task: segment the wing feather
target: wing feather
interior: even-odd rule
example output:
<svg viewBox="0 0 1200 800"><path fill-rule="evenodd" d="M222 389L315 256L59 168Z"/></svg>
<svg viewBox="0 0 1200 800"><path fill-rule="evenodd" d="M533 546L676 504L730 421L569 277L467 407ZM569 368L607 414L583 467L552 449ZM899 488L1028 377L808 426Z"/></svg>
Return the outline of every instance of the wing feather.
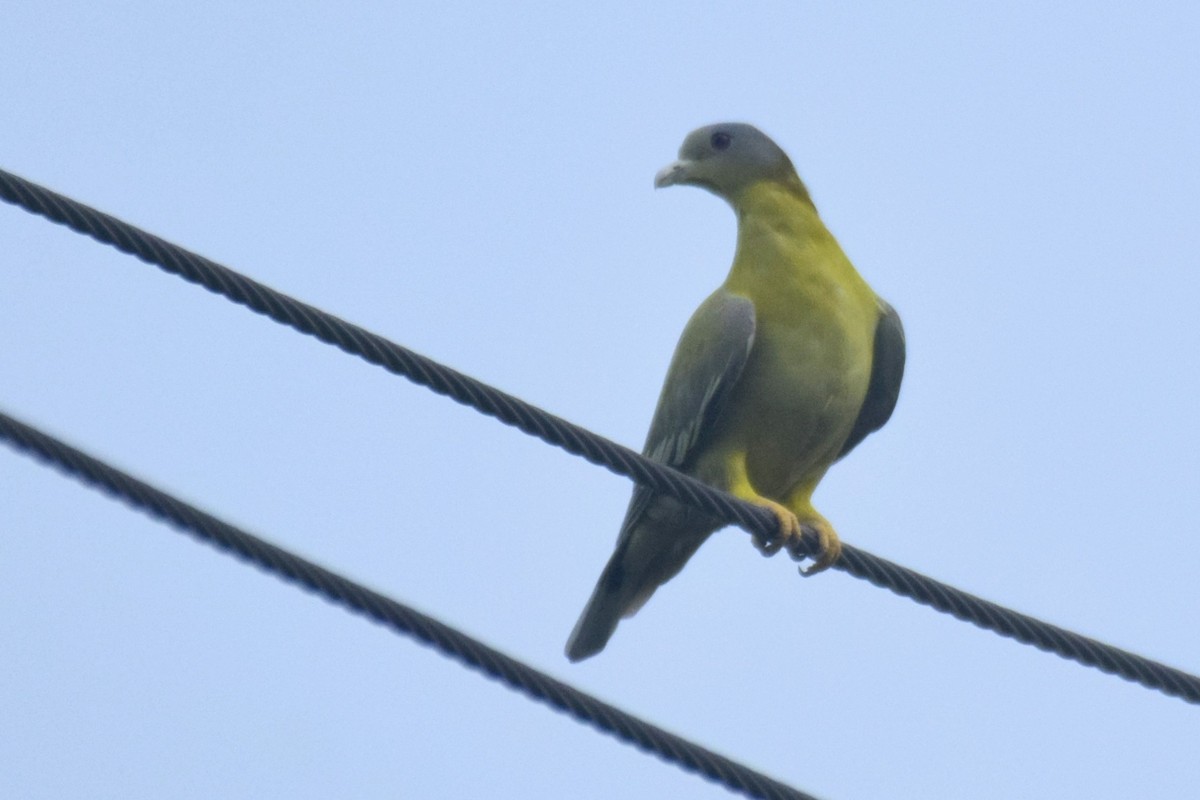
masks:
<svg viewBox="0 0 1200 800"><path fill-rule="evenodd" d="M889 304L880 300L880 315L874 337L872 368L866 396L854 425L837 458L843 458L871 433L881 428L889 419L896 405L903 376L906 356L906 347L904 331L899 315Z"/></svg>
<svg viewBox="0 0 1200 800"><path fill-rule="evenodd" d="M690 459L697 451L705 431L712 430L745 366L755 338L755 313L753 303L747 298L721 289L709 297L697 310L684 330L670 365L642 453L655 461L679 468L686 468ZM635 491L617 542L622 542L644 512L655 493L638 485Z"/></svg>

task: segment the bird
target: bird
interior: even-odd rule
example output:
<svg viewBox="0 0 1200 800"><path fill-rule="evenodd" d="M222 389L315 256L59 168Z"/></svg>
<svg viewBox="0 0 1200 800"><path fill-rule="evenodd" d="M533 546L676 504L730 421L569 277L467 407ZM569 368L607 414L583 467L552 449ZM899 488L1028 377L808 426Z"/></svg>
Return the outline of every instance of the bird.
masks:
<svg viewBox="0 0 1200 800"><path fill-rule="evenodd" d="M676 345L642 454L746 501L770 509L779 525L774 537L754 536L753 544L768 557L785 548L796 561L805 558L801 542L805 530L815 534L820 548L806 576L826 569L838 559L842 546L834 528L813 506L811 496L828 469L889 420L897 403L906 359L905 335L898 313L866 284L822 221L806 187L785 152L767 135L745 122L704 126L687 135L676 159L655 175L654 188L696 185L729 203L737 217L736 248L727 280L696 309ZM575 663L605 648L621 619L634 615L660 586L678 574L706 539L725 522L640 485L634 489L614 551L566 644L566 656Z"/></svg>

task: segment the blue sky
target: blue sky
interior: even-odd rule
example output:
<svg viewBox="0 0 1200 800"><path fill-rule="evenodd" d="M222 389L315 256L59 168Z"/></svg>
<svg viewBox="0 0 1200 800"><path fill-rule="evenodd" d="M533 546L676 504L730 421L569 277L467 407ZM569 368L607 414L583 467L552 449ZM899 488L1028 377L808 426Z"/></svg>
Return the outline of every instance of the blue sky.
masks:
<svg viewBox="0 0 1200 800"><path fill-rule="evenodd" d="M998 602L1194 672L1200 670L1200 574L1197 276L1200 194L1200 13L1192 4L905 4L504 4L202 4L13 3L0 7L0 166L112 213L628 445L640 446L675 341L693 307L724 278L735 222L721 202L698 190L652 191L651 180L692 127L723 119L757 123L790 153L824 217L866 279L904 316L910 367L894 420L830 473L815 500L847 541ZM609 553L628 497L629 483L43 220L0 207L0 407L227 519L421 609L598 696L823 798L1193 797L1199 777L1197 708L974 629L836 572L802 582L786 559L762 560L739 530L723 531L592 661L570 666L561 648ZM188 540L0 447L0 793L14 797L720 797L727 793L522 699L432 653Z"/></svg>

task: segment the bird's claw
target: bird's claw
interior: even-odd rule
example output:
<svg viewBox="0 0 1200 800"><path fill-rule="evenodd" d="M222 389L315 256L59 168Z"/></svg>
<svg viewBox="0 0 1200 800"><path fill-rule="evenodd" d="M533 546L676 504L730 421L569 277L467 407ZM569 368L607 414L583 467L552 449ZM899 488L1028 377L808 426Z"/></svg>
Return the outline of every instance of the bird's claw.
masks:
<svg viewBox="0 0 1200 800"><path fill-rule="evenodd" d="M822 518L812 519L801 523L795 513L773 501L763 498L757 502L773 512L778 522L778 528L774 536L769 538L756 533L752 537L753 545L766 557L773 556L784 548L795 562L813 558L813 563L806 568L801 568L800 573L807 577L826 570L839 558L841 551L840 540L830 524ZM805 534L816 537L819 549L816 556L810 556L805 541Z"/></svg>
<svg viewBox="0 0 1200 800"><path fill-rule="evenodd" d="M841 543L836 533L827 521L822 520L818 522L807 522L800 527L804 532L815 536L818 541L819 551L812 564L806 568L802 567L799 571L802 576L807 577L814 575L827 569L835 563L840 556L842 547ZM789 543L788 552L794 560L799 561L809 557L802 547L802 539L798 537Z"/></svg>
<svg viewBox="0 0 1200 800"><path fill-rule="evenodd" d="M752 535L752 542L754 545L764 557L769 557L773 556L781 550L784 544L785 540L783 536L779 535L769 538L763 536L757 533Z"/></svg>
<svg viewBox="0 0 1200 800"><path fill-rule="evenodd" d="M766 557L773 556L786 546L790 552L795 543L801 537L801 526L795 514L776 502L763 498L760 504L772 511L778 521L778 527L774 536L768 538L758 533L753 534L752 539L754 546Z"/></svg>

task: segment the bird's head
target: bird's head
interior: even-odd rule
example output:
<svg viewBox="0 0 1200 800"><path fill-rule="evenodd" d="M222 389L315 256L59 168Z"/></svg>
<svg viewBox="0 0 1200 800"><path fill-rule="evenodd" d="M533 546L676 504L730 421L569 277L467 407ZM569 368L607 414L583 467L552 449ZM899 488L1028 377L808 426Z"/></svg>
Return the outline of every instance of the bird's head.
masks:
<svg viewBox="0 0 1200 800"><path fill-rule="evenodd" d="M655 187L660 188L677 184L698 186L709 190L737 206L737 199L746 188L761 181L774 181L797 188L807 197L790 159L778 145L755 127L744 123L720 123L699 128L688 135L681 146L678 159L658 172L655 178Z"/></svg>

